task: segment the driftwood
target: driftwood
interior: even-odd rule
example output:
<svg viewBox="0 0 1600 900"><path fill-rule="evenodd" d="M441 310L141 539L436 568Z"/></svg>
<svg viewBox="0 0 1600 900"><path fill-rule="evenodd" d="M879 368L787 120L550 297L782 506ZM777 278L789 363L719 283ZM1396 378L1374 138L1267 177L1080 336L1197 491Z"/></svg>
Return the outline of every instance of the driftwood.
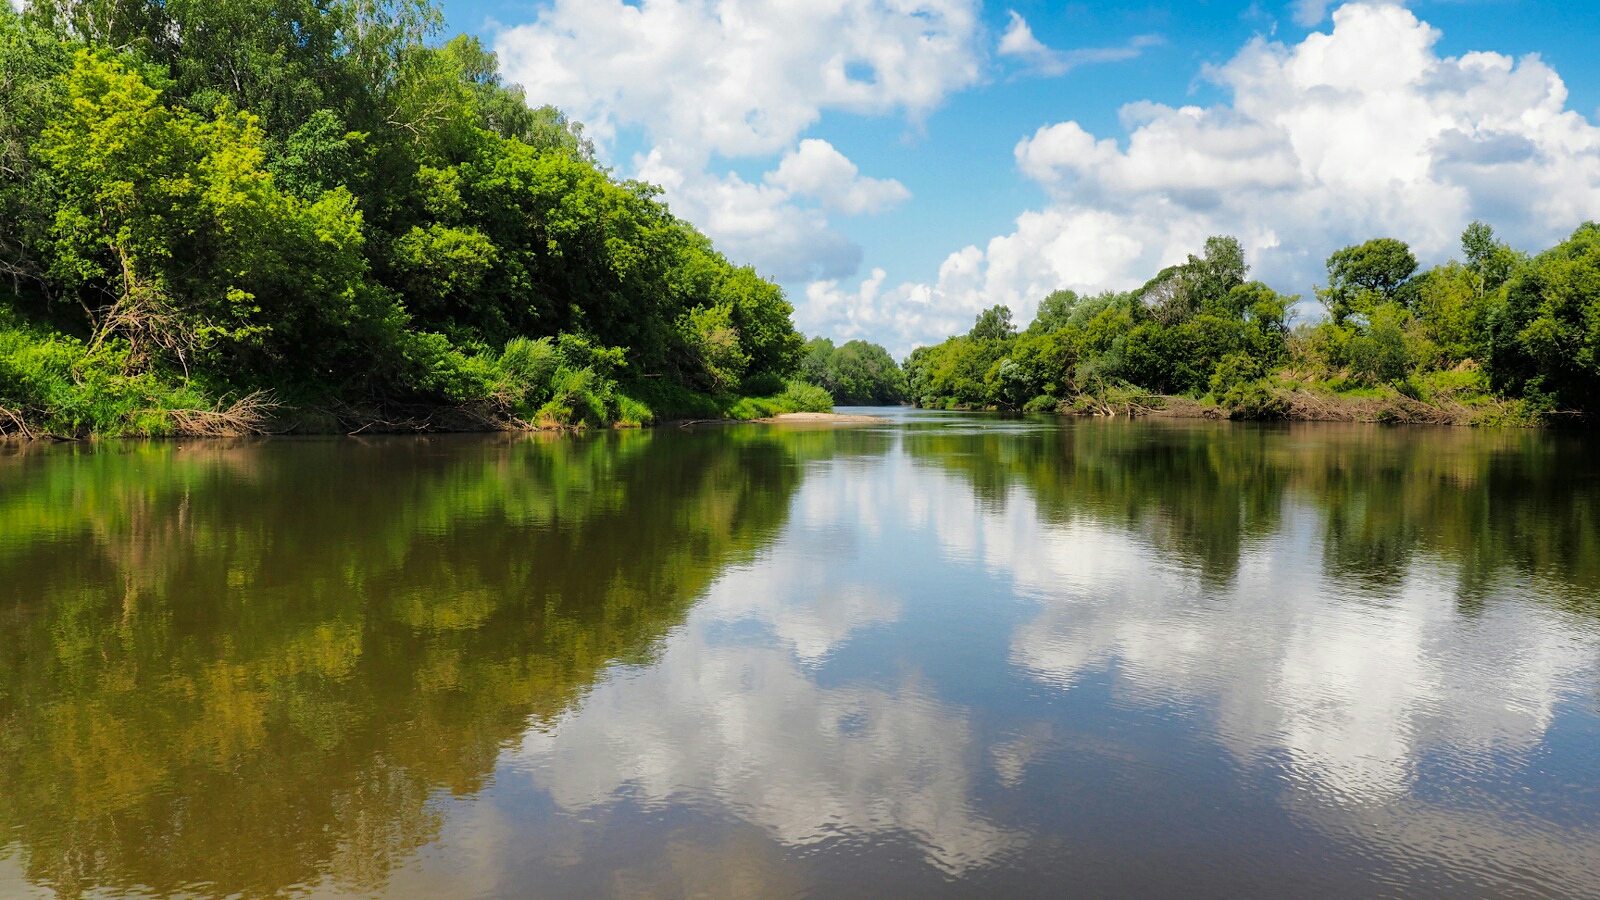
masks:
<svg viewBox="0 0 1600 900"><path fill-rule="evenodd" d="M16 433L29 440L35 439L37 436L29 427L21 414L6 407L0 405L0 416L6 421L0 421L0 435L11 433ZM10 423L8 428L6 422Z"/></svg>
<svg viewBox="0 0 1600 900"><path fill-rule="evenodd" d="M176 433L185 436L221 436L264 433L270 414L277 406L265 391L257 391L242 397L225 407L214 409L184 409L168 411L167 415Z"/></svg>

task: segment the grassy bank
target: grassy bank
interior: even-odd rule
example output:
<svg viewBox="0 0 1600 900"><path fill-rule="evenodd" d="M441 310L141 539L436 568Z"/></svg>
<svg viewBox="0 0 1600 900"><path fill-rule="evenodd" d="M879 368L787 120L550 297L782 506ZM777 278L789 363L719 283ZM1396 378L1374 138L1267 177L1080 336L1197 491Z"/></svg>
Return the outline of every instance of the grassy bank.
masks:
<svg viewBox="0 0 1600 900"><path fill-rule="evenodd" d="M658 422L700 418L753 419L789 412L828 411L833 401L825 390L799 381L749 384L766 395L700 392L663 379L622 380L623 354L573 337L512 340L500 352L456 359L449 391L456 402L352 401L307 395L286 397L267 390L238 390L165 367L135 365L135 349L117 337L91 342L25 322L0 306L0 436L43 438L216 436L258 433L313 433L467 431L640 427Z"/></svg>

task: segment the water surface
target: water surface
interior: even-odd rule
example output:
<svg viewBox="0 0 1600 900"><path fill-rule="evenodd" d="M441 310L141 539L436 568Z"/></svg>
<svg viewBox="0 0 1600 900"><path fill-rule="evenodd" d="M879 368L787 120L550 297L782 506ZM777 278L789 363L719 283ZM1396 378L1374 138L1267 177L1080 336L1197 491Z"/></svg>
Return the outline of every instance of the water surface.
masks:
<svg viewBox="0 0 1600 900"><path fill-rule="evenodd" d="M888 411L886 425L853 429L713 428L571 437L517 436L130 443L0 448L0 896L1063 896L1600 896L1600 442L1562 433L1037 419Z"/></svg>

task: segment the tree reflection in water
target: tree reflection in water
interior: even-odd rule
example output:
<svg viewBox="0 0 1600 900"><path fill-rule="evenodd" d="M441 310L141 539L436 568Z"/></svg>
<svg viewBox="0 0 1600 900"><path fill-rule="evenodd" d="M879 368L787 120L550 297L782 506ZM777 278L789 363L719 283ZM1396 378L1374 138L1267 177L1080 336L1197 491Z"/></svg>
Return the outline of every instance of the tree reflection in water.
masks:
<svg viewBox="0 0 1600 900"><path fill-rule="evenodd" d="M1274 882L1275 872L1356 891L1442 863L1471 885L1505 888L1495 866L1542 872L1540 887L1581 891L1596 844L1560 822L1600 822L1600 801L1518 781L1537 752L1544 770L1571 775L1583 754L1553 750L1548 737L1595 681L1600 574L1600 466L1591 440L1553 433L917 416L893 427L838 431L742 429L595 436L125 445L11 450L0 470L0 630L0 826L28 880L73 895L96 889L267 895L320 884L358 892L438 888L415 851L472 833L517 849L457 874L490 894L533 876L586 893L797 893L843 884L1025 892L1061 877L1124 892L1208 876L1212 888ZM1257 848L1249 866L1217 866L1218 849ZM1309 840L1346 848L1354 858L1302 853Z"/></svg>

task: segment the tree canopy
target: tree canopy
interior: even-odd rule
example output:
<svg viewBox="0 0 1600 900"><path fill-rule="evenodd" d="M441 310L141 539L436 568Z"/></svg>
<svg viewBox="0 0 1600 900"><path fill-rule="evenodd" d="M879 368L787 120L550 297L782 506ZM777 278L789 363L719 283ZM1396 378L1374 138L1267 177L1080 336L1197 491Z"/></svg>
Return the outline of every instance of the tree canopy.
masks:
<svg viewBox="0 0 1600 900"><path fill-rule="evenodd" d="M779 287L720 255L703 235L671 213L651 185L617 179L597 164L581 128L550 107L531 108L521 88L503 83L495 56L471 36L442 40L440 11L424 0L51 0L0 12L0 209L9 224L0 239L0 312L12 351L0 363L0 409L57 422L90 369L110 380L143 379L172 404L269 391L280 402L326 407L456 406L486 416L565 419L555 382L508 386L524 375L507 348L549 338L552 347L616 348L607 374L578 352L541 375L639 386L657 399L677 390L732 396L752 386L780 386L799 363L803 340L791 324L792 309ZM615 398L589 390L597 422L627 418ZM90 413L90 431L115 426ZM73 357L52 369L51 353Z"/></svg>
<svg viewBox="0 0 1600 900"><path fill-rule="evenodd" d="M815 338L807 343L801 365L801 377L828 390L836 403L847 405L889 404L901 402L906 396L905 376L900 367L882 346L860 340L853 340L837 347L827 338Z"/></svg>
<svg viewBox="0 0 1600 900"><path fill-rule="evenodd" d="M1536 422L1555 411L1594 412L1600 374L1600 225L1586 224L1560 245L1531 258L1502 243L1487 224L1474 221L1462 234L1463 262L1446 263L1421 272L1410 246L1394 238L1378 238L1337 250L1327 259L1327 285L1316 292L1329 316L1291 328L1289 317L1297 299L1251 280L1240 242L1227 236L1208 239L1201 253L1165 269L1136 291L1084 297L1063 288L1041 299L1035 319L1020 335L1008 328L1010 310L1000 307L984 311L968 334L913 351L905 366L911 396L919 405L1046 409L1074 406L1103 411L1103 398L1178 395L1206 401L1236 416L1290 415L1289 400L1308 391L1353 397L1391 397L1451 410L1446 421Z"/></svg>

